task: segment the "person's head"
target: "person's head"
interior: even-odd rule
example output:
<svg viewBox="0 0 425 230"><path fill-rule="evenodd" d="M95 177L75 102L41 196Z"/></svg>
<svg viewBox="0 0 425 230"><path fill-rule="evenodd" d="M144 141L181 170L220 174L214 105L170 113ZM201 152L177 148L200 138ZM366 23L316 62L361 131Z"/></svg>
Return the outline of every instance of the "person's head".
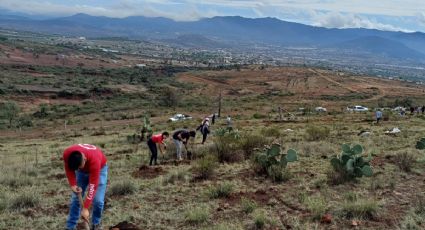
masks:
<svg viewBox="0 0 425 230"><path fill-rule="evenodd" d="M193 130L189 132L189 136L194 137L196 136L196 131Z"/></svg>
<svg viewBox="0 0 425 230"><path fill-rule="evenodd" d="M86 161L86 159L82 153L78 151L75 151L71 153L68 158L68 167L72 170L74 171L79 169L84 168Z"/></svg>
<svg viewBox="0 0 425 230"><path fill-rule="evenodd" d="M165 132L162 133L162 137L165 139L167 139L169 137L169 133L165 131Z"/></svg>

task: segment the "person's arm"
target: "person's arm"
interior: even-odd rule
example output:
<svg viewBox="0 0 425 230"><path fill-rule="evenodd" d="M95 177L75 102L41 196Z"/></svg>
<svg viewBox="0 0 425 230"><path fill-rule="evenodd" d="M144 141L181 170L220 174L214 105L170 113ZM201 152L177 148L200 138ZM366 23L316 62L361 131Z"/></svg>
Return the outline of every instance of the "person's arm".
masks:
<svg viewBox="0 0 425 230"><path fill-rule="evenodd" d="M98 186L100 175L100 169L101 171L100 164L101 166L100 161L98 162L96 162L92 165L90 165L89 178L88 190L87 193L86 198L84 202L84 208L89 209L90 206L96 194L96 191Z"/></svg>
<svg viewBox="0 0 425 230"><path fill-rule="evenodd" d="M77 186L77 183L75 171L72 171L68 166L68 158L70 153L68 152L64 152L63 157L65 172L68 182L71 187L72 188ZM74 192L76 192L75 190Z"/></svg>

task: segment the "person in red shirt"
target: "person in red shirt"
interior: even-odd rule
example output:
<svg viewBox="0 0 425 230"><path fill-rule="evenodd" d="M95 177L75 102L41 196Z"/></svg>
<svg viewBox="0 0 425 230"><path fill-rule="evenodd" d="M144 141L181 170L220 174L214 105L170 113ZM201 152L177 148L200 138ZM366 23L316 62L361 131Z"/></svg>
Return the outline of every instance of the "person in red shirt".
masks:
<svg viewBox="0 0 425 230"><path fill-rule="evenodd" d="M163 132L162 134L158 134L154 135L148 139L147 144L151 152L150 164L151 166L154 160L154 165L157 165L157 153L159 147L159 149L162 155L163 153L163 151L161 147L162 146L163 146L165 150L166 146L167 145L163 142L169 137L169 133L167 132Z"/></svg>
<svg viewBox="0 0 425 230"><path fill-rule="evenodd" d="M81 213L82 218L88 221L90 216L89 210L91 205L93 206L92 213L92 229L101 229L101 219L104 203L105 194L107 185L107 175L108 169L106 157L98 147L88 144L75 144L65 149L63 155L64 165L67 178L73 194L71 199L70 210L66 225L66 229L76 229L77 223ZM88 186L88 189L82 210L81 211L78 197L78 193L84 194Z"/></svg>

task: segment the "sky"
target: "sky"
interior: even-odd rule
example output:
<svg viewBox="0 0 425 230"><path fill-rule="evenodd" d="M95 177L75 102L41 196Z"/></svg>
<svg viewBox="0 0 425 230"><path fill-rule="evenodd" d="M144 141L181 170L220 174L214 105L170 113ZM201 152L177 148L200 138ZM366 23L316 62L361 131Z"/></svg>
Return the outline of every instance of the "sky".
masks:
<svg viewBox="0 0 425 230"><path fill-rule="evenodd" d="M425 32L425 0L236 0L232 1L226 0L0 0L0 12L17 12L32 15L39 15L55 17L68 16L78 13L84 13L96 16L104 16L121 18L131 16L165 17L180 21L191 21L206 17L221 16L240 16L252 18L273 17L283 20L330 28L364 28L384 30L409 32L418 31Z"/></svg>

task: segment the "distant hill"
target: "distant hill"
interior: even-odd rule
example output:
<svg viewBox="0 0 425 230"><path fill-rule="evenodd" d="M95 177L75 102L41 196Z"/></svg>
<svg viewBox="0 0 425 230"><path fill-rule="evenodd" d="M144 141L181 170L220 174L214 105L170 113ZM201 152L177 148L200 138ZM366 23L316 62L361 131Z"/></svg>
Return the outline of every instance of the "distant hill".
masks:
<svg viewBox="0 0 425 230"><path fill-rule="evenodd" d="M424 59L425 49L425 33L412 33L394 32L365 29L332 29L310 26L297 23L283 21L275 18L259 18L255 19L233 16L206 18L191 22L177 22L173 20L159 17L151 18L142 16L122 18L122 19L77 14L72 16L45 20L37 20L21 17L0 17L0 27L72 36L101 37L126 37L134 39L149 39L167 41L180 45L198 48L218 48L256 43L283 46L314 47L319 48L324 47L347 48L360 47L362 51L373 53L381 53L390 57L414 59ZM393 44L397 49L393 49Z"/></svg>
<svg viewBox="0 0 425 230"><path fill-rule="evenodd" d="M425 59L425 54L414 50L399 42L375 36L369 37L363 37L356 39L350 40L333 46L339 48L354 51L362 51L371 53L375 55L401 59L410 58L421 59Z"/></svg>

